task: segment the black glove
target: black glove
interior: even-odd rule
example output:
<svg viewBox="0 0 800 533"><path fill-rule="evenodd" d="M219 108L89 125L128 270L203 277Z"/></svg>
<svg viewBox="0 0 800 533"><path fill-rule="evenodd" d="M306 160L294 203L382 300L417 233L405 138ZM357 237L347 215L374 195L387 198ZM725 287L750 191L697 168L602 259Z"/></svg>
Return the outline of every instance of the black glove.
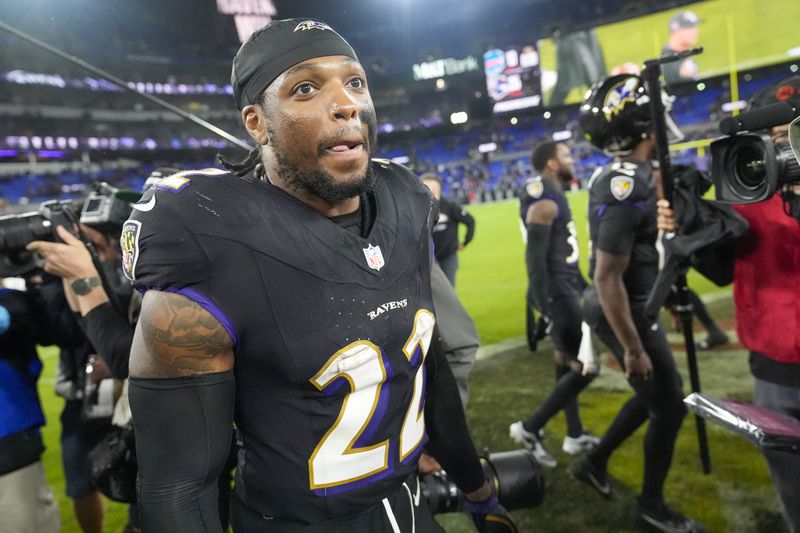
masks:
<svg viewBox="0 0 800 533"><path fill-rule="evenodd" d="M518 533L517 527L513 519L508 512L499 502L494 492L490 497L483 501L477 502L465 501L465 507L470 513L479 533Z"/></svg>

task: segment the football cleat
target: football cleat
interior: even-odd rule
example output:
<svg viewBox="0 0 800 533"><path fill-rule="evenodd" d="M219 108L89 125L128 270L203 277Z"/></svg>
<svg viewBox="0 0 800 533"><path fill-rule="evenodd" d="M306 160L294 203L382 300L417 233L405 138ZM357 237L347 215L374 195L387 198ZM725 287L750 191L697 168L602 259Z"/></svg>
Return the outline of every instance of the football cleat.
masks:
<svg viewBox="0 0 800 533"><path fill-rule="evenodd" d="M509 434L510 438L530 451L541 465L550 468L557 466L557 460L546 450L536 434L530 432L525 429L521 421L513 422L509 427Z"/></svg>
<svg viewBox="0 0 800 533"><path fill-rule="evenodd" d="M593 449L600 442L600 438L584 430L580 436L575 438L568 436L565 437L562 445L562 449L566 454L575 455L579 453Z"/></svg>
<svg viewBox="0 0 800 533"><path fill-rule="evenodd" d="M571 475L577 480L586 483L596 490L600 495L607 499L613 499L613 494L612 489L608 479L607 472L595 466L587 457L583 457L572 464L570 471Z"/></svg>
<svg viewBox="0 0 800 533"><path fill-rule="evenodd" d="M671 508L662 502L657 508L648 508L638 504L637 509L639 525L648 531L652 531L668 533L706 533L707 529L701 524L690 518L685 516Z"/></svg>

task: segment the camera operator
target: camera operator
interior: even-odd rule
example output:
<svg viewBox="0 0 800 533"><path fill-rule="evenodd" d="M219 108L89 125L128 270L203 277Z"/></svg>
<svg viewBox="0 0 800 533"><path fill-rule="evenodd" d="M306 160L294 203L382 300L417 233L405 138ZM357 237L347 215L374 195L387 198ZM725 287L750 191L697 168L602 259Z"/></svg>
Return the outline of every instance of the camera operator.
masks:
<svg viewBox="0 0 800 533"><path fill-rule="evenodd" d="M43 266L45 271L62 279L66 297L71 309L82 317L81 323L87 336L108 366L111 376L118 379L126 379L128 372L128 355L133 335L131 314L136 309L129 309L128 317L123 317L115 310L101 281L100 275L85 244L60 225L56 230L63 243L34 241L26 248L37 253L44 259ZM133 294L130 284L124 283L120 276L121 255L117 244L121 227L117 228L116 233L104 233L81 223L81 229L94 245L108 280L114 291L131 307L138 307L135 301L131 306Z"/></svg>
<svg viewBox="0 0 800 533"><path fill-rule="evenodd" d="M761 202L734 206L750 225L750 232L737 243L733 266L734 301L737 334L742 345L749 350L749 366L755 382L753 403L800 420L800 294L797 283L800 278L800 220L793 220L789 213L797 213L797 206L800 201L800 184L786 184L779 194ZM772 480L780 499L784 518L793 533L800 530L800 455L770 450L765 452ZM762 90L751 102L751 108L755 109L790 99L800 99L800 76L794 76ZM674 231L677 227L675 216L667 201L661 200L658 209L658 227L665 231ZM770 135L774 143L788 140L788 124L771 128Z"/></svg>
<svg viewBox="0 0 800 533"><path fill-rule="evenodd" d="M99 355L92 360L94 381L109 377L121 380L128 378L128 361L141 304L141 294L134 290L122 271L122 252L119 244L125 237L121 228L131 209L131 201L139 198L138 193L117 190L110 188L100 192L107 198L113 197L124 201L125 209L120 209L118 216L95 225L80 224L81 231L92 243L103 272L101 277L85 243L60 225L55 229L61 242L32 241L26 248L42 256L44 270L62 279L66 298L73 312L80 315L80 325ZM220 518L223 528L227 527L231 476L230 472L234 465L233 458L229 458L228 466L220 477ZM114 425L126 427L130 424L130 413L127 402L127 387L126 385L114 413ZM137 531L141 528L136 502L130 505L128 531ZM146 188L177 169L158 169L148 179ZM103 278L113 293L109 294L104 286ZM116 211L112 206L108 211Z"/></svg>
<svg viewBox="0 0 800 533"><path fill-rule="evenodd" d="M96 385L105 378L126 379L128 372L128 356L133 335L133 322L138 311L137 299L121 272L121 257L118 244L123 220L121 216L119 221L106 221L94 228L80 223L80 229L93 245L103 273L102 279L86 245L61 225L56 227L56 234L62 242L34 241L28 244L27 250L38 254L43 259L42 266L45 272L61 278L65 297L72 312L79 316L79 324L97 354L86 362L93 368L90 376L81 376ZM65 434L73 429L81 444L76 451L70 446L64 446L65 472L68 478L84 480L81 484L92 488L87 495L76 494L72 489L70 496L75 500L76 513L84 531L102 530L102 499L92 480L92 467L89 454L109 427L104 423L101 431L85 420L84 400L68 402L63 419ZM131 504L127 531L137 531L139 521L136 506ZM91 519L81 521L81 507L92 508ZM69 457L74 455L83 466L78 473ZM122 315L110 302L115 297L126 314ZM104 277L113 293L110 299L102 282ZM119 423L125 425L124 419Z"/></svg>
<svg viewBox="0 0 800 533"><path fill-rule="evenodd" d="M45 422L36 386L43 367L36 351L36 344L43 341L40 323L37 319L32 296L25 292L3 288L3 279L0 277L0 531L11 531L23 533L56 533L60 527L60 518L57 504L46 481L40 456L44 449L40 428Z"/></svg>

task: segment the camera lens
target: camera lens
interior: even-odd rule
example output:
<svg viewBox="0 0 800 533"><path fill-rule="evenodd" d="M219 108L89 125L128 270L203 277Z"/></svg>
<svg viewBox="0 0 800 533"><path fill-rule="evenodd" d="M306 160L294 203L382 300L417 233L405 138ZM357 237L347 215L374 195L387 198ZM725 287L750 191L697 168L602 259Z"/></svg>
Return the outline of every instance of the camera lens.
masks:
<svg viewBox="0 0 800 533"><path fill-rule="evenodd" d="M766 180L766 165L764 152L762 147L755 143L748 142L743 144L736 149L732 155L730 174L734 179L735 187L739 193L748 196L762 188L765 184Z"/></svg>
<svg viewBox="0 0 800 533"><path fill-rule="evenodd" d="M800 162L794 155L789 142L780 142L775 143L776 155L776 160L779 174L777 182L777 187L782 187L783 185L800 182Z"/></svg>
<svg viewBox="0 0 800 533"><path fill-rule="evenodd" d="M46 239L51 235L52 231L49 220L36 213L27 213L19 215L11 215L0 217L0 254L23 251L28 243L34 240Z"/></svg>

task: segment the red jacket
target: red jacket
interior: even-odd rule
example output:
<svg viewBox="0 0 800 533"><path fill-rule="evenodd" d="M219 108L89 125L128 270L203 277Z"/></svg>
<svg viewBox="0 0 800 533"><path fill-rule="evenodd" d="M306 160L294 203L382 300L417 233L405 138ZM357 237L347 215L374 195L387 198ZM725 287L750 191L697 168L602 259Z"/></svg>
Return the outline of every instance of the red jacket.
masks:
<svg viewBox="0 0 800 533"><path fill-rule="evenodd" d="M734 295L736 315L736 328L741 344L747 348L780 363L792 363L800 365L800 223L784 213L781 198L776 194L769 200L755 204L736 206L737 211L748 220L751 230L738 244L734 272Z"/></svg>

